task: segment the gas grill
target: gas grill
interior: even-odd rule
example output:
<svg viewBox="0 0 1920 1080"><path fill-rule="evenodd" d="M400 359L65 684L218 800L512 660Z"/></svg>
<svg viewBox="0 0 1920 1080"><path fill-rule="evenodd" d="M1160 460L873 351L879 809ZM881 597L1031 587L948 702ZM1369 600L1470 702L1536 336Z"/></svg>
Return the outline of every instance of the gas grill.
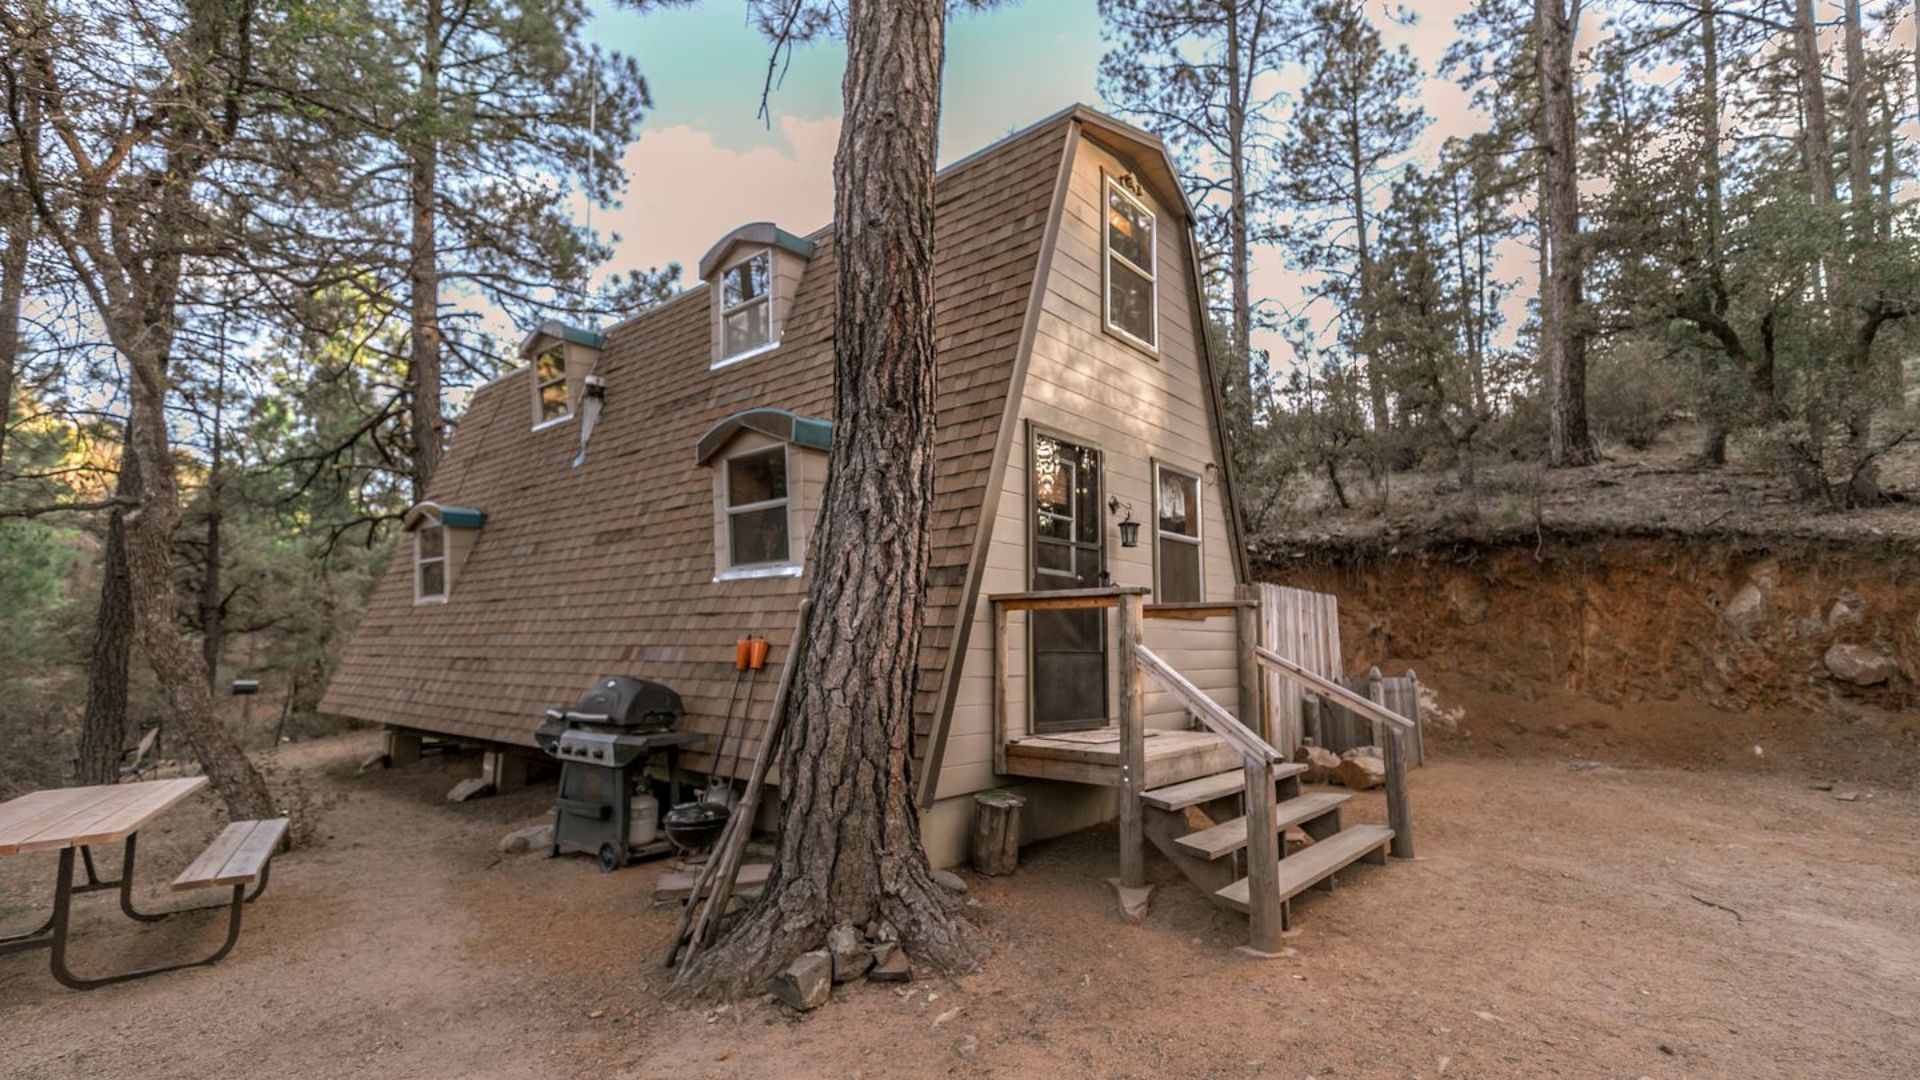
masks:
<svg viewBox="0 0 1920 1080"><path fill-rule="evenodd" d="M563 763L550 854L580 850L597 855L601 870L609 872L626 864L632 854L652 854L670 850L666 841L632 836L632 818L636 805L656 806L644 790L646 768L653 753L665 752L673 802L679 800L678 749L704 741L705 735L674 730L684 712L679 696L665 685L622 676L597 678L572 707L555 707L545 710L547 721L534 733L541 750Z"/></svg>

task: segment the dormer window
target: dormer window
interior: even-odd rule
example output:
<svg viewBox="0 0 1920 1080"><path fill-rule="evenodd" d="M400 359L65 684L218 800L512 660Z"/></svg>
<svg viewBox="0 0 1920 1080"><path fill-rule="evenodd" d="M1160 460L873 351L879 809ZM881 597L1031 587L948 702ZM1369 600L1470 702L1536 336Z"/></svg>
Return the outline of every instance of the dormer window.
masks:
<svg viewBox="0 0 1920 1080"><path fill-rule="evenodd" d="M437 521L422 523L415 531L415 603L436 603L445 601L447 592L445 528Z"/></svg>
<svg viewBox="0 0 1920 1080"><path fill-rule="evenodd" d="M724 269L721 274L722 360L734 358L770 344L772 328L772 252L761 250Z"/></svg>
<svg viewBox="0 0 1920 1080"><path fill-rule="evenodd" d="M784 319L794 309L807 265L815 250L814 242L781 230L770 222L756 222L736 228L720 239L699 261L700 276L711 292L711 367L717 369L774 351L781 343Z"/></svg>
<svg viewBox="0 0 1920 1080"><path fill-rule="evenodd" d="M535 356L534 371L536 402L536 423L542 424L555 422L567 418L571 411L565 342L559 342L541 351Z"/></svg>
<svg viewBox="0 0 1920 1080"><path fill-rule="evenodd" d="M473 549L474 542L486 519L485 513L477 508L422 502L409 509L402 519L404 532L411 535L413 566L414 602L418 605L447 603L454 585L458 567Z"/></svg>

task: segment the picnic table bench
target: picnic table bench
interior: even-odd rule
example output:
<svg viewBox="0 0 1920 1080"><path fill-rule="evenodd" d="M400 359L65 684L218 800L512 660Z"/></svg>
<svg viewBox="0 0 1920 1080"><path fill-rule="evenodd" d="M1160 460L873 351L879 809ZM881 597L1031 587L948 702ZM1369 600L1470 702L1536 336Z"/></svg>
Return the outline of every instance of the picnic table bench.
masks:
<svg viewBox="0 0 1920 1080"><path fill-rule="evenodd" d="M237 941L244 904L257 898L266 886L270 861L286 835L287 818L231 823L171 884L175 892L228 885L233 889L230 901L160 912L141 912L132 901L138 830L206 784L205 776L114 785L43 790L0 804L0 857L56 849L59 854L52 913L39 929L0 939L0 956L42 948L49 949L53 978L71 988L85 990L170 971L213 964L225 957ZM228 932L223 944L210 957L94 978L78 976L66 964L73 896L117 887L122 913L139 922L155 922L188 912L229 908ZM92 845L119 842L124 844L120 878L110 881L100 879L91 854ZM86 881L74 883L75 851L84 864Z"/></svg>

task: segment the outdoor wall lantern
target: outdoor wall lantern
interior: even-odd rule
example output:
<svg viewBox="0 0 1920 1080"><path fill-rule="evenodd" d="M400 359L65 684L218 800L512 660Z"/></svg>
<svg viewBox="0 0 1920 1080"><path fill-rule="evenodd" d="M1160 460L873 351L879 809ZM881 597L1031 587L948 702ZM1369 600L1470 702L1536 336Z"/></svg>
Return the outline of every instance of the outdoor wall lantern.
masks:
<svg viewBox="0 0 1920 1080"><path fill-rule="evenodd" d="M1133 520L1131 503L1123 503L1115 497L1110 497L1109 502L1110 513L1118 515L1124 510L1126 516L1118 525L1122 548L1137 548L1139 544L1140 523Z"/></svg>

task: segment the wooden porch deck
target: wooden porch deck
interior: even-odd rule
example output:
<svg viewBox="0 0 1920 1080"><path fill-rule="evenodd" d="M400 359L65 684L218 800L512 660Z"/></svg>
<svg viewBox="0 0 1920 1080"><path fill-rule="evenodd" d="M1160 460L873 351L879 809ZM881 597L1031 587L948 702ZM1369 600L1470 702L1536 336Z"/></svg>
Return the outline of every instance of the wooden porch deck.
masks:
<svg viewBox="0 0 1920 1080"><path fill-rule="evenodd" d="M1121 786L1122 743L1117 726L1085 731L1018 738L1005 744L1006 774L1103 786ZM1152 730L1145 733L1145 777L1142 789L1162 787L1240 767L1240 755L1224 738L1211 732L1190 730Z"/></svg>

